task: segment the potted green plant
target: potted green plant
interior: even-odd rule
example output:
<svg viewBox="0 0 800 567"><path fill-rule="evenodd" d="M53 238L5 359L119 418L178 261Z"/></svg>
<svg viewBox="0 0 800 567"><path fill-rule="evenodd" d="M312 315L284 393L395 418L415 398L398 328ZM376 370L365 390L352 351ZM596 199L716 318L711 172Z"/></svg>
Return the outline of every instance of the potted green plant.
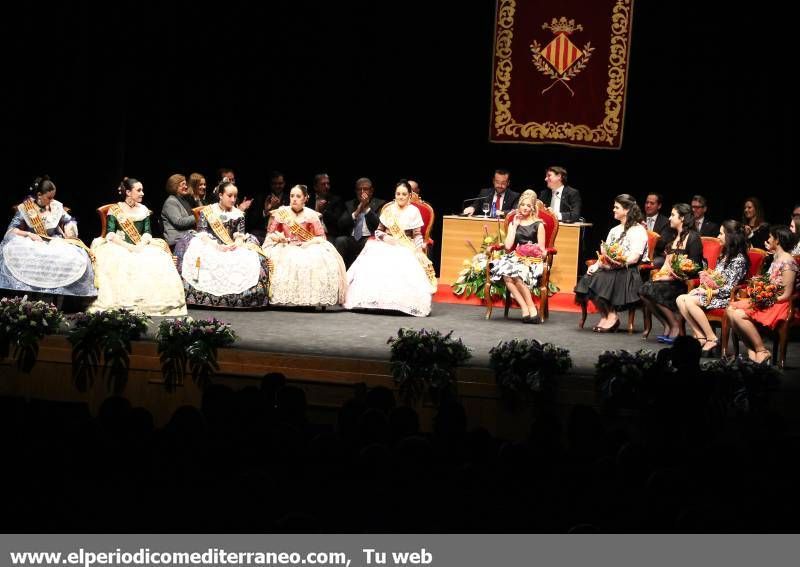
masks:
<svg viewBox="0 0 800 567"><path fill-rule="evenodd" d="M84 391L92 385L102 359L102 370L108 379L107 388L117 394L125 388L129 370L129 356L132 351L132 341L140 339L146 332L150 319L147 315L126 309L114 309L89 313L79 313L71 317L71 322L68 339L72 346L72 362L73 380L80 391Z"/></svg>
<svg viewBox="0 0 800 567"><path fill-rule="evenodd" d="M504 400L514 408L530 401L544 403L553 401L558 389L558 377L568 371L573 365L569 350L550 343L542 343L534 339L514 339L509 341L501 342L490 350L490 367L494 370L496 382Z"/></svg>
<svg viewBox="0 0 800 567"><path fill-rule="evenodd" d="M0 360L12 354L11 346L18 370L25 373L30 373L38 358L39 342L43 337L57 332L64 318L63 314L54 304L41 301L29 301L25 295L21 298L1 298L0 303Z"/></svg>
<svg viewBox="0 0 800 567"><path fill-rule="evenodd" d="M190 317L161 321L156 337L165 386L171 392L177 385L182 384L184 374L188 365L194 382L203 387L209 383L211 377L219 368L217 357L218 348L229 346L235 342L237 335L230 325L215 318L210 319L196 320Z"/></svg>
<svg viewBox="0 0 800 567"><path fill-rule="evenodd" d="M725 408L732 408L736 411L746 413L762 410L767 406L769 392L775 389L779 383L782 372L776 367L768 363L757 363L745 358L724 358L702 364L702 371L713 379L714 392L718 400Z"/></svg>
<svg viewBox="0 0 800 567"><path fill-rule="evenodd" d="M444 336L439 330L429 331L425 329L419 330L400 328L396 337L390 337L387 343L391 348L390 366L393 378L399 389L401 397L413 405L427 391L436 404L446 397L456 395L455 369L471 357L470 349L459 339L454 339L452 330Z"/></svg>
<svg viewBox="0 0 800 567"><path fill-rule="evenodd" d="M647 380L648 373L657 371L658 361L657 352L641 349L633 353L623 349L615 351L605 351L600 355L596 364L596 385L602 400L608 406L633 410L639 410L648 402L651 392L651 385Z"/></svg>

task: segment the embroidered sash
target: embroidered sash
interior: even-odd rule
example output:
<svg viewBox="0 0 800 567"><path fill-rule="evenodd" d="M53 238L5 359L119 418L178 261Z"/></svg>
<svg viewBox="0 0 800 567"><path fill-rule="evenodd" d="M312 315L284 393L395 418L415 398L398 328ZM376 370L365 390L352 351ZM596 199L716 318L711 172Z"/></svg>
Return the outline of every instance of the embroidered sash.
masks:
<svg viewBox="0 0 800 567"><path fill-rule="evenodd" d="M282 208L275 215L278 221L287 226L288 226L290 232L299 238L298 239L304 242L312 240L315 236L313 233L304 228L291 216L287 210Z"/></svg>
<svg viewBox="0 0 800 567"><path fill-rule="evenodd" d="M108 208L110 213L115 216L120 226L132 243L137 245L141 240L141 235L132 220L128 216L124 214L121 208L117 203Z"/></svg>
<svg viewBox="0 0 800 567"><path fill-rule="evenodd" d="M205 206L202 211L207 221L217 237L224 243L227 245L231 245L235 244L228 231L214 211L211 206ZM265 252L256 244L249 242L245 242L244 247L261 255L262 257L267 258Z"/></svg>
<svg viewBox="0 0 800 567"><path fill-rule="evenodd" d="M400 226L394 208L392 208L386 212L386 219L391 222L387 227L388 233L402 245L416 252L418 248L413 241L406 235L405 231ZM434 291L437 291L437 281L433 265L429 258L421 254L415 254L417 259L424 270Z"/></svg>

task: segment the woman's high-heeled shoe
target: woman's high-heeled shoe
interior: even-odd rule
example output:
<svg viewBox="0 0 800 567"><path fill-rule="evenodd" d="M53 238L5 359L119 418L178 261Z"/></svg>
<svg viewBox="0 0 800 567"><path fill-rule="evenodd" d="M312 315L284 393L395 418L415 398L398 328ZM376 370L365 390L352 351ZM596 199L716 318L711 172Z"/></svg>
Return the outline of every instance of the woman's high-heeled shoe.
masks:
<svg viewBox="0 0 800 567"><path fill-rule="evenodd" d="M597 332L602 333L613 333L617 331L620 325L620 319L617 319L615 323L610 327L606 328L601 328L603 327L598 328Z"/></svg>
<svg viewBox="0 0 800 567"><path fill-rule="evenodd" d="M715 356L720 347L718 339L714 338L703 338L703 347L701 350L701 356L711 357ZM709 348L704 348L709 344L713 345Z"/></svg>
<svg viewBox="0 0 800 567"><path fill-rule="evenodd" d="M769 350L765 349L760 350L756 351L756 357L757 357L762 353L766 353L766 356L759 360L755 360L756 363L761 364L767 363L770 361L772 354Z"/></svg>

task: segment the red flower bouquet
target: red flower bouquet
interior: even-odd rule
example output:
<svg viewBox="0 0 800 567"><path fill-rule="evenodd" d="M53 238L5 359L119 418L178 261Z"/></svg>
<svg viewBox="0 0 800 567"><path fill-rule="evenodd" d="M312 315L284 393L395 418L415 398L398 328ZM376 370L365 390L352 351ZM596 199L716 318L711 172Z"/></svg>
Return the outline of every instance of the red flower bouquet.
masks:
<svg viewBox="0 0 800 567"><path fill-rule="evenodd" d="M774 305L784 290L782 284L777 284L771 281L767 275L761 275L750 279L747 285L747 292L750 299L751 307L756 310L764 310Z"/></svg>

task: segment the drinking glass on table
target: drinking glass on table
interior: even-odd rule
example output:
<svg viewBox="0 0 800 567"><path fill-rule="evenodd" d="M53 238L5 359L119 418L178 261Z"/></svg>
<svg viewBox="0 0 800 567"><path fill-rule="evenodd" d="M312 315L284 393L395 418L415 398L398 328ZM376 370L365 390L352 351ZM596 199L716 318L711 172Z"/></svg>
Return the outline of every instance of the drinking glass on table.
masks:
<svg viewBox="0 0 800 567"><path fill-rule="evenodd" d="M488 202L484 202L482 205L482 210L484 214L484 218L488 217L488 214L490 210L490 205Z"/></svg>

